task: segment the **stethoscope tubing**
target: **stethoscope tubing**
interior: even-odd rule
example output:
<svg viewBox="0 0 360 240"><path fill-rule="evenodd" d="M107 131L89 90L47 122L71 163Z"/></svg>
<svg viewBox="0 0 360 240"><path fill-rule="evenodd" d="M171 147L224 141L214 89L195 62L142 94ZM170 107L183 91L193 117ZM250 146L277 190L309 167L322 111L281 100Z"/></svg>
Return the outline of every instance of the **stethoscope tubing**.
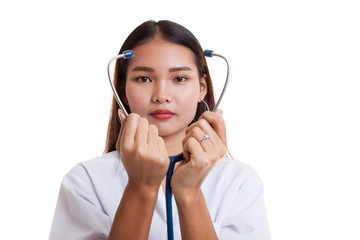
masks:
<svg viewBox="0 0 360 240"><path fill-rule="evenodd" d="M184 159L183 153L181 153L175 156L169 156L169 160L170 160L169 166L166 177L165 195L166 201L166 211L167 223L168 239L171 240L173 239L173 235L174 228L173 230L172 203L172 194L170 182L174 169L176 162L178 162Z"/></svg>

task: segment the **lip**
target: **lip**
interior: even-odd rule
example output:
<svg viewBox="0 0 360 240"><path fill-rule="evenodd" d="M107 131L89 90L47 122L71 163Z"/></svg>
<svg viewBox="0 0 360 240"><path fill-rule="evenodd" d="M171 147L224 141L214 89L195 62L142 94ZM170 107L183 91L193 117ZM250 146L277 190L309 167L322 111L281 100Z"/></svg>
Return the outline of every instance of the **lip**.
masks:
<svg viewBox="0 0 360 240"><path fill-rule="evenodd" d="M171 118L175 115L172 111L165 109L160 109L156 110L150 113L150 115L151 115L155 118L159 120L166 120Z"/></svg>

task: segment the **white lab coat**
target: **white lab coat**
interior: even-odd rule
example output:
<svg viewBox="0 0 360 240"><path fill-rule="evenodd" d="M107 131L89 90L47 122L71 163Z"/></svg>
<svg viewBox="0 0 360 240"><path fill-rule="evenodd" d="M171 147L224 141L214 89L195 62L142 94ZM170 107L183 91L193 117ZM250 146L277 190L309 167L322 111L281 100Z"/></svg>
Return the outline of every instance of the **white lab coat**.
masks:
<svg viewBox="0 0 360 240"><path fill-rule="evenodd" d="M116 151L76 165L64 178L62 182L49 239L54 240L74 240L107 239L116 212L128 179L126 171ZM215 230L220 239L233 240L268 240L270 237L263 198L263 185L258 175L251 167L235 160L223 158L216 165L207 177L201 186ZM165 196L160 186L149 235L149 239L163 240L167 239ZM174 239L181 239L180 229L176 204L173 197Z"/></svg>

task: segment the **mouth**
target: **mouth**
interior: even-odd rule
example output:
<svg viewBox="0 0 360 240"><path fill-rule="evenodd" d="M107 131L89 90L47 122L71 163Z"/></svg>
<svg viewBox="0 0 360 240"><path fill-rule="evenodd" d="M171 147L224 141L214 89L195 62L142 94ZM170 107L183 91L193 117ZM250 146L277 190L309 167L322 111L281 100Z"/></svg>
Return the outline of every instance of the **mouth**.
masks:
<svg viewBox="0 0 360 240"><path fill-rule="evenodd" d="M159 120L166 120L172 118L175 114L169 110L164 109L164 110L162 109L158 109L160 110L156 110L150 113L150 115L151 115L155 118Z"/></svg>

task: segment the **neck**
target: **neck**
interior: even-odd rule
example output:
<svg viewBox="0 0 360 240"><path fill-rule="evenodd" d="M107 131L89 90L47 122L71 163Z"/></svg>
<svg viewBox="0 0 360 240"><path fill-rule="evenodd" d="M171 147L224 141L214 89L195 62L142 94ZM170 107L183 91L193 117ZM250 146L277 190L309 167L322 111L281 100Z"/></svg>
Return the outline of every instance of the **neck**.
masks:
<svg viewBox="0 0 360 240"><path fill-rule="evenodd" d="M184 140L185 134L185 130L183 130L168 136L163 136L164 141L166 146L167 151L169 156L174 156L183 152L182 143L183 138Z"/></svg>

